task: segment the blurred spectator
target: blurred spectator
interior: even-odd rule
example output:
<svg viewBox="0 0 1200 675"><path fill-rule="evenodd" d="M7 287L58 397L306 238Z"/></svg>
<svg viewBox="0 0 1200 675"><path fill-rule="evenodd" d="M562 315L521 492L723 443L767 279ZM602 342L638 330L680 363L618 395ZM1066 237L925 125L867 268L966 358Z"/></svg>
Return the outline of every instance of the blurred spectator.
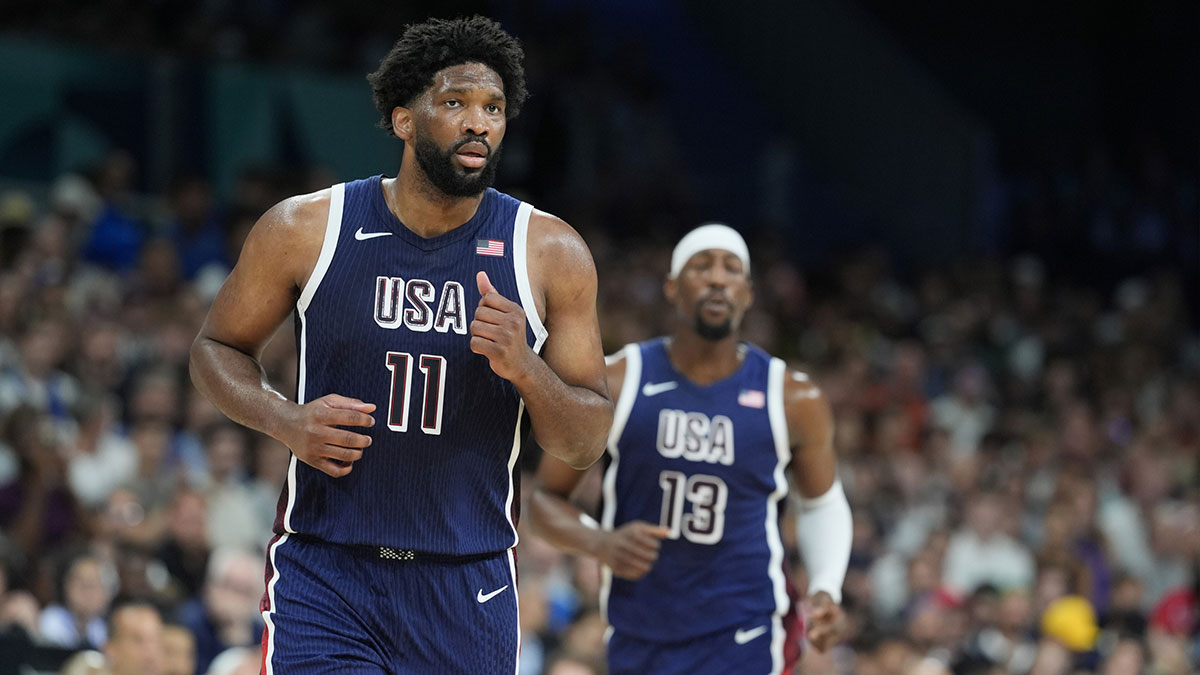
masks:
<svg viewBox="0 0 1200 675"><path fill-rule="evenodd" d="M255 675L260 672L262 655L259 650L248 647L239 646L226 649L219 654L213 660L207 671L207 675Z"/></svg>
<svg viewBox="0 0 1200 675"><path fill-rule="evenodd" d="M162 636L163 652L164 657L162 675L196 675L196 645L195 638L189 629L178 624L168 623L163 626Z"/></svg>
<svg viewBox="0 0 1200 675"><path fill-rule="evenodd" d="M971 364L959 370L955 375L951 391L933 400L931 407L931 419L934 426L945 430L949 433L953 460L969 459L975 454L983 437L991 429L996 417L996 411L987 401L988 377L987 372L981 365Z"/></svg>
<svg viewBox="0 0 1200 675"><path fill-rule="evenodd" d="M213 551L200 598L185 603L179 610L179 622L194 634L196 642L197 672L206 672L215 658L226 649L259 645L264 627L259 612L259 602L264 591L262 559L257 553L236 548L221 548Z"/></svg>
<svg viewBox="0 0 1200 675"><path fill-rule="evenodd" d="M262 512L255 508L255 497L247 477L246 464L247 432L240 427L227 423L211 427L205 435L209 480L203 491L208 505L208 541L213 548L228 547L248 549L258 548L270 539L274 513L266 520L261 518Z"/></svg>
<svg viewBox="0 0 1200 675"><path fill-rule="evenodd" d="M156 554L163 561L172 578L182 587L184 597L194 599L199 597L209 565L211 547L207 535L207 505L201 493L189 490L181 490L174 495L166 515L165 535Z"/></svg>
<svg viewBox="0 0 1200 675"><path fill-rule="evenodd" d="M90 224L90 229L83 251L83 259L119 272L126 272L132 269L139 254L144 236L142 228L127 211L127 203L136 173L136 163L132 155L125 151L114 151L109 154L100 165L94 178L96 190L103 204L98 214Z"/></svg>
<svg viewBox="0 0 1200 675"><path fill-rule="evenodd" d="M66 660L59 671L60 675L113 675L113 672L109 669L107 660L103 653L95 650L84 650L77 652Z"/></svg>
<svg viewBox="0 0 1200 675"><path fill-rule="evenodd" d="M79 389L75 378L60 370L71 332L62 322L46 319L34 323L20 335L17 343L19 354L18 364L0 373L0 414L10 412L22 404L47 413L55 422L62 423L66 421L79 396Z"/></svg>
<svg viewBox="0 0 1200 675"><path fill-rule="evenodd" d="M1028 548L1000 529L1000 522L1006 507L1000 496L994 493L985 493L973 497L967 506L966 524L951 537L947 550L943 578L947 586L960 596L971 593L980 585L986 583L1002 590L1031 588L1034 580L1034 560Z"/></svg>
<svg viewBox="0 0 1200 675"><path fill-rule="evenodd" d="M23 405L0 418L0 525L28 560L38 560L49 550L75 543L87 532L87 519L67 485L67 467L52 421L44 413Z"/></svg>
<svg viewBox="0 0 1200 675"><path fill-rule="evenodd" d="M277 516L278 505L287 477L293 454L287 446L273 438L261 434L256 437L253 449L253 476L249 487L253 508L254 518L260 523L266 526L266 531L270 532ZM259 546L263 545L269 538L255 542Z"/></svg>
<svg viewBox="0 0 1200 675"><path fill-rule="evenodd" d="M141 418L133 424L130 435L138 460L136 477L125 485L131 490L147 513L157 513L167 506L178 488L185 484L184 475L181 469L171 464L170 457L171 427L152 418Z"/></svg>
<svg viewBox="0 0 1200 675"><path fill-rule="evenodd" d="M85 396L77 407L78 429L73 441L67 445L68 464L67 469L70 488L83 507L94 509L105 503L116 489L130 483L136 474L139 461L135 447L117 428L116 398L104 392Z"/></svg>
<svg viewBox="0 0 1200 675"><path fill-rule="evenodd" d="M112 572L96 555L82 554L66 560L59 582L58 600L44 607L39 618L39 631L42 643L70 649L88 648L98 649L104 646L107 640L107 629L105 620L113 593L114 581Z"/></svg>
<svg viewBox="0 0 1200 675"><path fill-rule="evenodd" d="M123 605L114 609L109 620L110 639L103 649L112 675L161 675L164 663L163 642L163 622L158 610L151 605L134 603Z"/></svg>
<svg viewBox="0 0 1200 675"><path fill-rule="evenodd" d="M179 177L172 182L167 191L167 197L173 218L166 229L174 248L180 253L183 277L194 280L202 269L211 265L226 274L231 266L227 255L226 234L223 221L216 211L211 185L203 176L193 174Z"/></svg>

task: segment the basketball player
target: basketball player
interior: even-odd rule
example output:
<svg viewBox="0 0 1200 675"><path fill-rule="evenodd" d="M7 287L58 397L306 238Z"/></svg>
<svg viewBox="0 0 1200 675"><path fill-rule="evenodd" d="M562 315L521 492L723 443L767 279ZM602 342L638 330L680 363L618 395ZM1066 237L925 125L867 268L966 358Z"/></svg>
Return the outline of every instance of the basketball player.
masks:
<svg viewBox="0 0 1200 675"><path fill-rule="evenodd" d="M789 489L785 471L789 469L801 494L798 537L810 576L807 639L821 651L840 639L845 621L839 603L851 544L851 513L835 473L831 411L822 393L808 378L753 345L738 341L739 326L752 299L749 252L740 234L727 226L709 223L685 235L675 248L664 289L678 322L670 336L627 346L610 360L607 383L617 403L603 479L603 509L599 525L570 500L583 474L553 457L543 457L530 507L534 525L545 538L566 551L595 556L604 565L600 599L612 628L608 643L609 673L789 673L799 657L803 627L785 572L785 556L779 530L780 509Z"/></svg>
<svg viewBox="0 0 1200 675"><path fill-rule="evenodd" d="M526 96L521 45L491 20L476 17L452 21L432 20L408 27L370 79L384 128L406 143L396 178L372 177L285 200L263 216L250 233L237 266L219 293L191 352L194 383L232 419L283 441L293 453L267 560L267 588L262 602L264 673L515 673L519 640L514 556L517 491L515 465L527 428L549 455L580 469L599 458L612 415L595 312L596 273L589 249L566 222L490 188L508 120L516 116ZM297 401L290 401L267 382L257 358L280 323L294 310L299 359Z"/></svg>

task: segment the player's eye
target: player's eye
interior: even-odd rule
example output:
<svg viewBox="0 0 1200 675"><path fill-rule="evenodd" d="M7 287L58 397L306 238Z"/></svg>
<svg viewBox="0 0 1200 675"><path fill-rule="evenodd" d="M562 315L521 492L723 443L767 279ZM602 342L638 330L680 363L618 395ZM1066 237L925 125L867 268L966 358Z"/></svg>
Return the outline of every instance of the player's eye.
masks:
<svg viewBox="0 0 1200 675"><path fill-rule="evenodd" d="M452 108L457 108L462 104L456 99L450 99L444 102L446 106Z"/></svg>
<svg viewBox="0 0 1200 675"><path fill-rule="evenodd" d="M501 110L499 106L495 104L488 104L485 109L492 114L497 114L501 112Z"/></svg>

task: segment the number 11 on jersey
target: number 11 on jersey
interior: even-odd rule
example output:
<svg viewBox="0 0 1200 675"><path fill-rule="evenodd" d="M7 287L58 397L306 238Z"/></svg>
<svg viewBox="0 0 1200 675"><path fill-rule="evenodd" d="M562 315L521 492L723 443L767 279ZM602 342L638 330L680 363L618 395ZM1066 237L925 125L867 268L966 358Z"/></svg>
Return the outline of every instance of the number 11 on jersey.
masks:
<svg viewBox="0 0 1200 675"><path fill-rule="evenodd" d="M424 395L422 403L421 429L425 434L440 435L442 426L443 401L446 376L446 358L440 355L420 354L418 367L424 374ZM388 351L385 364L391 373L391 382L387 420L387 425L390 430L398 432L406 432L408 427L409 409L408 394L412 386L412 376L413 358L409 353Z"/></svg>

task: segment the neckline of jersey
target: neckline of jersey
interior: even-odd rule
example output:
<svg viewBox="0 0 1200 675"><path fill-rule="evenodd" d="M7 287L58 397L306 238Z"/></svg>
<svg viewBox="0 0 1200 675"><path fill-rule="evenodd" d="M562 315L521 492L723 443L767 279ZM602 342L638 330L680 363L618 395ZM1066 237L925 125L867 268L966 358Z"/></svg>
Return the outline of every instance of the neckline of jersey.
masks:
<svg viewBox="0 0 1200 675"><path fill-rule="evenodd" d="M744 341L738 341L737 346L742 358L738 368L725 377L709 384L700 384L690 379L675 366L670 357L670 353L667 349L670 339L667 335L658 338L656 347L662 352L663 360L669 372L677 377L681 387L685 386L700 392L713 391L736 380L749 365L752 350L750 344ZM646 376L643 374L643 382Z"/></svg>
<svg viewBox="0 0 1200 675"><path fill-rule="evenodd" d="M472 217L463 224L443 234L428 238L419 235L410 229L389 209L383 192L382 181L384 176L380 174L371 178L371 202L378 216L388 224L389 230L410 244L424 251L433 251L471 237L477 233L485 220L482 214L489 208L496 192L494 188L487 188L479 205Z"/></svg>

